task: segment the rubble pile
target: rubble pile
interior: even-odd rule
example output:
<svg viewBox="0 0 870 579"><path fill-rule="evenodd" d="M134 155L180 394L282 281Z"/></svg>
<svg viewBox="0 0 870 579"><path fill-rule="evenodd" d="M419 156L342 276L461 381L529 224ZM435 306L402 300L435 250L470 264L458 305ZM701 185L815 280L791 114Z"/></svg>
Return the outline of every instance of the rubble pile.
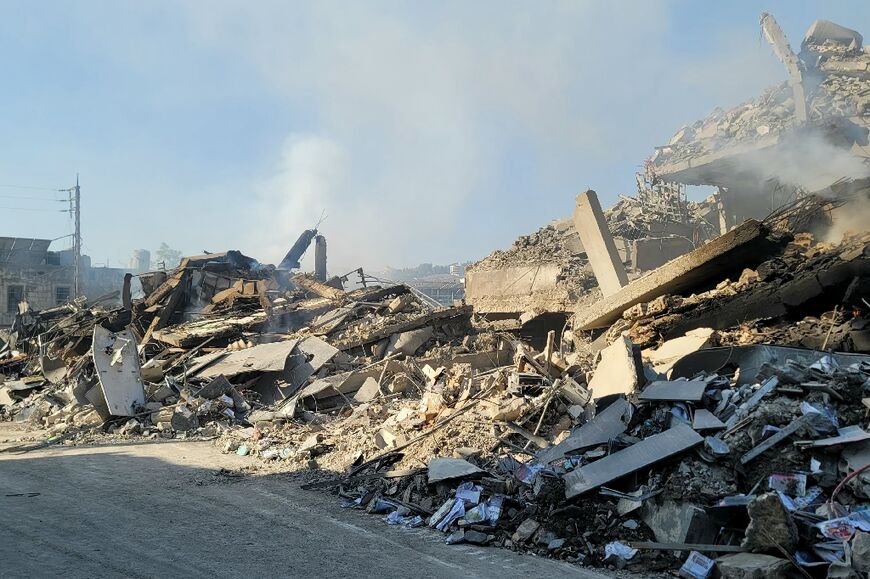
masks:
<svg viewBox="0 0 870 579"><path fill-rule="evenodd" d="M710 327L724 331L719 334L722 344L772 343L842 351L869 351L866 305L861 299L867 294L867 277L870 273L870 232L846 234L841 243L818 242L811 233L800 233L787 242L782 252L752 269L745 269L737 280L724 279L710 290L687 296L664 295L651 302L638 304L623 313L624 321L612 327L611 332L627 331L634 343L646 348L659 345L663 340L681 335L695 328ZM811 309L826 317L807 315Z"/></svg>
<svg viewBox="0 0 870 579"><path fill-rule="evenodd" d="M808 122L820 125L859 123L866 126L870 120L870 51L863 46L860 34L846 29L853 37L831 38L828 34L813 35L819 24L831 24L818 21L808 32L799 55L807 96ZM705 118L680 129L665 146L657 149L650 160L656 166L700 157L723 149L771 139L796 127L794 92L788 81L764 90L762 95L728 110L717 108Z"/></svg>
<svg viewBox="0 0 870 579"><path fill-rule="evenodd" d="M468 272L525 268L524 276L495 276L485 282L508 291L521 278L533 294L540 264L553 264L544 281L568 292L573 309L520 310L520 322L540 317L537 332L511 333L473 313L471 306L435 307L404 285L369 285L360 269L361 288L346 291L342 279L308 276L261 263L236 251L188 257L175 269L140 275L144 297L133 300L128 275L119 309L81 299L45 311L20 310L11 329L0 334L0 418L48 430L40 444L74 444L100 437L209 438L224 452L247 456L262 469L299 473L305 489L335 492L345 507L381 516L386 524L440 531L445 542L498 546L593 566L636 571L679 570L680 576L694 579L803 576L866 577L870 563L870 231L849 232L835 243L810 232L838 202L807 195L762 222L749 220L710 240L712 202L686 203L681 188L638 176L639 197L622 199L602 216L595 192L587 191L584 236L597 274L614 286L603 296L572 220L557 221L476 263ZM790 90L781 85L755 102L683 129L659 155L673 159L785 130L795 112ZM866 61L859 37L813 25L800 58L827 75L820 86L865 83ZM648 272L629 281L621 251L668 254ZM811 96L831 103L838 114L864 114L855 99L867 92L861 84L849 98ZM301 240L283 261L298 268ZM858 183L853 201L867 201L867 185ZM670 250L663 240L688 242Z"/></svg>
<svg viewBox="0 0 870 579"><path fill-rule="evenodd" d="M687 201L682 205L684 215L677 220L674 216L652 210L636 197L621 195L617 203L604 211L610 233L616 238L632 240L661 237L671 228L700 241L706 239L706 235L699 235L712 227L706 216L713 204L710 199L701 202Z"/></svg>

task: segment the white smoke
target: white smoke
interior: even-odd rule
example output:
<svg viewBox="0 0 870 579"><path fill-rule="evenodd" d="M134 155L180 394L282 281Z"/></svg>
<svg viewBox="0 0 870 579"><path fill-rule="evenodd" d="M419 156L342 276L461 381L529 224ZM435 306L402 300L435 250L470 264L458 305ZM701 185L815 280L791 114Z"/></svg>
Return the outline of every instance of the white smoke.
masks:
<svg viewBox="0 0 870 579"><path fill-rule="evenodd" d="M341 198L346 172L346 160L344 150L330 139L313 135L291 135L284 143L274 176L256 186L252 217L258 222L247 250L259 260L277 264L304 230L314 227L320 219L323 211L330 207L337 209L337 200ZM306 254L306 264L310 270L313 249Z"/></svg>
<svg viewBox="0 0 870 579"><path fill-rule="evenodd" d="M848 149L834 145L817 133L796 136L787 144L753 154L742 160L740 169L754 174L761 180L774 179L786 187L799 188L809 193L822 191L838 181L846 179L861 179L870 177L870 168L863 159L851 153Z"/></svg>

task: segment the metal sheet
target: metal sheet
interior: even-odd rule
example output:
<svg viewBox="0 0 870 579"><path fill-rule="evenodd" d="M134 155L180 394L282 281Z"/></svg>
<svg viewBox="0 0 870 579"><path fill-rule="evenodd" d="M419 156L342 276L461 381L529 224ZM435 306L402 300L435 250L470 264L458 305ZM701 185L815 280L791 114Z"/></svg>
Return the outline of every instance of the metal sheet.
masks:
<svg viewBox="0 0 870 579"><path fill-rule="evenodd" d="M707 383L703 381L656 381L649 384L639 396L639 400L652 401L675 401L698 402L703 398Z"/></svg>
<svg viewBox="0 0 870 579"><path fill-rule="evenodd" d="M689 449L703 442L704 438L687 425L680 424L668 430L645 439L633 445L590 464L570 472L564 478L566 485L566 498L570 499L595 489L603 485Z"/></svg>
<svg viewBox="0 0 870 579"><path fill-rule="evenodd" d="M560 443L548 449L542 451L536 456L539 462L546 464L562 458L568 453L606 443L613 438L625 432L627 425L632 413L632 405L624 398L618 398L590 421L576 429L570 436Z"/></svg>
<svg viewBox="0 0 870 579"><path fill-rule="evenodd" d="M710 411L705 409L696 409L692 426L696 430L717 430L724 429L726 425Z"/></svg>
<svg viewBox="0 0 870 579"><path fill-rule="evenodd" d="M145 396L140 371L136 340L129 328L115 334L97 324L94 328L92 353L94 363L108 410L114 416L131 416L135 414L134 406L145 404Z"/></svg>
<svg viewBox="0 0 870 579"><path fill-rule="evenodd" d="M290 362L296 357L298 363L290 368L285 380L288 385L280 389L282 396L286 397L291 395L304 385L320 368L338 354L339 350L321 339L314 337L307 337L298 344L291 357Z"/></svg>
<svg viewBox="0 0 870 579"><path fill-rule="evenodd" d="M248 372L279 372L285 369L288 357L297 345L299 340L288 340L284 341L262 344L239 351L229 353L222 359L206 367L196 374L200 377L208 379L222 375L226 377L231 377ZM193 363L196 363L206 357L194 359ZM206 356L214 356L213 353Z"/></svg>

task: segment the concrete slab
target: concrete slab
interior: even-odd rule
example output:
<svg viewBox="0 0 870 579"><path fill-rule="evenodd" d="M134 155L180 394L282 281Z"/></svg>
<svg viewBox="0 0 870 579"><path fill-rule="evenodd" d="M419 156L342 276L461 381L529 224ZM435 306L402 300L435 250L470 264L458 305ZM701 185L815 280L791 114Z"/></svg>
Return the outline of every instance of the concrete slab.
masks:
<svg viewBox="0 0 870 579"><path fill-rule="evenodd" d="M640 395L639 399L645 401L681 401L696 402L700 401L703 397L706 386L706 382L702 381L684 381L656 381L649 384Z"/></svg>
<svg viewBox="0 0 870 579"><path fill-rule="evenodd" d="M540 263L531 265L487 270L474 270L466 272L465 281L466 302L473 306L475 313L489 313L520 314L535 309L546 311L568 312L573 309L571 305L574 299L566 289L558 285L562 270L559 265L550 263Z"/></svg>
<svg viewBox="0 0 870 579"><path fill-rule="evenodd" d="M631 404L624 398L619 398L602 411L590 421L576 429L570 436L560 443L538 453L536 459L543 464L548 464L554 461L565 457L567 453L600 445L625 432L633 411Z"/></svg>
<svg viewBox="0 0 870 579"><path fill-rule="evenodd" d="M765 235L767 231L763 224L754 220L749 220L733 230L703 246L674 260L627 285L617 292L575 313L574 328L580 330L606 327L621 317L624 311L635 304L647 302L665 294L677 294L694 289L714 279L721 279L724 272L738 268L749 267L765 259L767 251L762 250L770 244Z"/></svg>
<svg viewBox="0 0 870 579"><path fill-rule="evenodd" d="M673 237L647 238L632 241L632 266L635 271L650 271L663 265L669 261L685 254L695 249L693 243L686 237L671 236Z"/></svg>

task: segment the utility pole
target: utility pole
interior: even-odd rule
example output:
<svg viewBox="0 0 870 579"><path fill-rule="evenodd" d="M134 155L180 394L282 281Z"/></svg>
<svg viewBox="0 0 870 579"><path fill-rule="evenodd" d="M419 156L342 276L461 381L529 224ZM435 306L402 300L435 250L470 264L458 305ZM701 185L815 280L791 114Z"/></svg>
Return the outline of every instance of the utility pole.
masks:
<svg viewBox="0 0 870 579"><path fill-rule="evenodd" d="M74 298L80 297L81 291L81 238L80 215L80 195L79 176L77 172L76 183L74 190L75 201L74 212L75 227L74 238Z"/></svg>

